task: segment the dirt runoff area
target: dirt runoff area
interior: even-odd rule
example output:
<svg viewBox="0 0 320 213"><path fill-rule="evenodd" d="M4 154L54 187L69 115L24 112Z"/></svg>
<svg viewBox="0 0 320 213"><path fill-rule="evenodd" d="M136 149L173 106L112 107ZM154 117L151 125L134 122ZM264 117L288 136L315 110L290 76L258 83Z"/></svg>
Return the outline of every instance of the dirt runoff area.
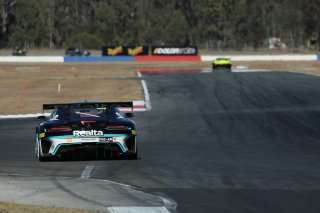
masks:
<svg viewBox="0 0 320 213"><path fill-rule="evenodd" d="M283 71L299 73L316 75L320 75L320 61L276 61L274 62L234 62L234 64L239 66L244 65L242 66L247 66L251 69L265 69L275 71Z"/></svg>
<svg viewBox="0 0 320 213"><path fill-rule="evenodd" d="M109 101L132 101L144 99L140 81L137 77L136 71L140 68L154 68L158 67L169 68L211 68L211 62L150 62L146 63L130 62L105 62L103 63L68 63L58 64L30 63L26 64L16 63L0 64L0 94L1 98L0 109L0 115L38 113L42 112L42 103L59 103L86 100ZM294 72L320 75L320 62L315 61L313 62L234 62L234 65L241 66L246 66L250 69L263 69Z"/></svg>
<svg viewBox="0 0 320 213"><path fill-rule="evenodd" d="M3 213L31 213L29 212L38 213L98 213L94 211L89 211L77 209L57 208L53 208L41 206L28 205L12 203L2 202L0 202L0 212Z"/></svg>

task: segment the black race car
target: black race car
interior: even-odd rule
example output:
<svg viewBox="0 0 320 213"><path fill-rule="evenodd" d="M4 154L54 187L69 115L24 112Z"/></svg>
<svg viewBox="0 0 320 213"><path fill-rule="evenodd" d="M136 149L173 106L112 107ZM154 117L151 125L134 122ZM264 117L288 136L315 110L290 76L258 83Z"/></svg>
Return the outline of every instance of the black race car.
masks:
<svg viewBox="0 0 320 213"><path fill-rule="evenodd" d="M15 56L26 56L27 54L27 50L22 48L17 47L13 50L12 55Z"/></svg>
<svg viewBox="0 0 320 213"><path fill-rule="evenodd" d="M84 50L80 48L76 48L70 47L72 48L68 48L65 53L65 55L70 56L89 56L91 55L90 51Z"/></svg>
<svg viewBox="0 0 320 213"><path fill-rule="evenodd" d="M133 117L133 102L76 102L78 103L55 104L43 104L43 110L53 110L48 120L44 115L37 118L45 120L36 126L36 136L35 153L39 161L48 160L53 158L62 159L84 159L89 156L101 159L115 159L124 158L137 159L136 127L135 122L129 118ZM130 112L123 115L119 108Z"/></svg>

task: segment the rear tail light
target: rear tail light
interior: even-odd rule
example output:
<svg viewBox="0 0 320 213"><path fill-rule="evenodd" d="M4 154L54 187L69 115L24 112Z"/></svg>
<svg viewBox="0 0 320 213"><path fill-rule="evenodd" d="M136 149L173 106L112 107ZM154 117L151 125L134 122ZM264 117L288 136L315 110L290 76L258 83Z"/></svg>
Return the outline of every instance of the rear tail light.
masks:
<svg viewBox="0 0 320 213"><path fill-rule="evenodd" d="M130 130L131 128L127 126L123 125L109 125L105 128L108 130Z"/></svg>
<svg viewBox="0 0 320 213"><path fill-rule="evenodd" d="M70 127L66 126L59 126L55 127L52 127L48 129L48 132L52 132L63 131L71 131L72 129Z"/></svg>

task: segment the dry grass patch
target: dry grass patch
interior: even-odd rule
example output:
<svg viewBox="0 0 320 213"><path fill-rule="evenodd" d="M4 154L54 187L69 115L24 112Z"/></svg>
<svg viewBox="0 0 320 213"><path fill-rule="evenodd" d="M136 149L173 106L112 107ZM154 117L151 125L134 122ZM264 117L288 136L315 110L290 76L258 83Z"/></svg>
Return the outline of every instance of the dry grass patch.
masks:
<svg viewBox="0 0 320 213"><path fill-rule="evenodd" d="M284 61L276 61L272 62L234 62L234 64L239 65L245 65L252 69L265 69L279 71L285 71L301 73L312 74L320 74L320 61L290 61L292 62Z"/></svg>
<svg viewBox="0 0 320 213"><path fill-rule="evenodd" d="M0 114L13 114L36 113L42 112L42 103L57 103L87 100L112 101L130 101L143 99L140 82L136 80L121 79L124 77L132 77L136 76L135 70L129 67L125 67L114 64L98 64L53 64L49 65L29 64L22 64L14 65L12 64L0 65L0 95L1 99L0 110ZM60 92L58 89L60 84Z"/></svg>
<svg viewBox="0 0 320 213"><path fill-rule="evenodd" d="M3 202L0 202L0 213L46 213L96 213L96 211L88 211L77 209L59 208L51 207L37 206L20 204Z"/></svg>

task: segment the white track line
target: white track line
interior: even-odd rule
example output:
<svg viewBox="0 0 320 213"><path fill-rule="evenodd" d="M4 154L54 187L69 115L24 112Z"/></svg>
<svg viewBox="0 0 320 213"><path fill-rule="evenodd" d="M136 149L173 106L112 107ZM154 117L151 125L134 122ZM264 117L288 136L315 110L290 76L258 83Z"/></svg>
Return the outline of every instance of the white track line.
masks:
<svg viewBox="0 0 320 213"><path fill-rule="evenodd" d="M148 90L147 85L145 81L146 80L141 80L141 83L143 88L145 99L146 110L151 110L152 108L150 97Z"/></svg>
<svg viewBox="0 0 320 213"><path fill-rule="evenodd" d="M142 76L141 72L137 71L137 74L139 78L142 78Z"/></svg>
<svg viewBox="0 0 320 213"><path fill-rule="evenodd" d="M141 82L144 94L145 100L146 111L147 110L151 110L152 108L150 97L147 85L145 80L141 80ZM139 78L142 78L142 76L141 72L138 71L137 74Z"/></svg>
<svg viewBox="0 0 320 213"><path fill-rule="evenodd" d="M232 69L232 72L272 72L270 70L264 69Z"/></svg>
<svg viewBox="0 0 320 213"><path fill-rule="evenodd" d="M108 210L109 212L114 213L171 213L164 207L145 207L131 206L127 206L125 207L109 207Z"/></svg>
<svg viewBox="0 0 320 213"><path fill-rule="evenodd" d="M81 179L89 179L91 175L91 173L95 166L94 162L93 164L88 164L82 172L81 177Z"/></svg>

